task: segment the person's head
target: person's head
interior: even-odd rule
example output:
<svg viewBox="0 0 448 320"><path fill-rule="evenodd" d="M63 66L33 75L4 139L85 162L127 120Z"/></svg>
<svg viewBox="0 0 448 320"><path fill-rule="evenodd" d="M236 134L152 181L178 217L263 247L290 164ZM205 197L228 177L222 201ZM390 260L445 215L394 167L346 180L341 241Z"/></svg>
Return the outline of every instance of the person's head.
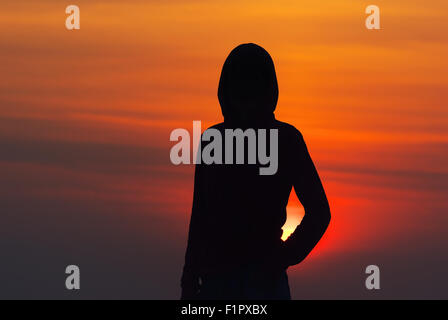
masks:
<svg viewBox="0 0 448 320"><path fill-rule="evenodd" d="M261 47L255 44L250 43L248 44L242 44L233 49L227 58L223 66L219 83L218 93L218 97L225 120L249 121L270 116L275 109L278 98L278 85L273 61L267 51Z"/></svg>

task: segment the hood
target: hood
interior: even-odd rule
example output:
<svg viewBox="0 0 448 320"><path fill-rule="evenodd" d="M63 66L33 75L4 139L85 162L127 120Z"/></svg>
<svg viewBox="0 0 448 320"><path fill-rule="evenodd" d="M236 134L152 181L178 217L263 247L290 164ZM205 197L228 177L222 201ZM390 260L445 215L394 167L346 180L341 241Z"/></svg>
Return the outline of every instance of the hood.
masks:
<svg viewBox="0 0 448 320"><path fill-rule="evenodd" d="M272 119L278 98L278 87L274 64L272 59L266 50L255 44L250 43L248 44L242 44L233 49L227 58L223 66L219 83L218 97L225 123L226 122L249 123L262 121L266 119Z"/></svg>

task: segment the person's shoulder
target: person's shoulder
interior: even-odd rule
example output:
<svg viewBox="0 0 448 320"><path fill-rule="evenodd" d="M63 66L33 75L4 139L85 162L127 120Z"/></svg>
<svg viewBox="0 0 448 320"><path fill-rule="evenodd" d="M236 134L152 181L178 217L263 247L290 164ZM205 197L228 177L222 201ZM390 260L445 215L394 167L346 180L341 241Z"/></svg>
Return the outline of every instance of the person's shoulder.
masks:
<svg viewBox="0 0 448 320"><path fill-rule="evenodd" d="M290 135L298 138L303 139L302 133L294 126L288 123L277 120L276 121L276 125L278 128L280 130Z"/></svg>
<svg viewBox="0 0 448 320"><path fill-rule="evenodd" d="M224 128L224 122L220 122L222 123L218 123L211 126L206 129L205 131L212 129L222 131Z"/></svg>
<svg viewBox="0 0 448 320"><path fill-rule="evenodd" d="M218 130L224 127L224 122L220 122L220 123L215 124L211 126L208 128L206 129L218 129Z"/></svg>

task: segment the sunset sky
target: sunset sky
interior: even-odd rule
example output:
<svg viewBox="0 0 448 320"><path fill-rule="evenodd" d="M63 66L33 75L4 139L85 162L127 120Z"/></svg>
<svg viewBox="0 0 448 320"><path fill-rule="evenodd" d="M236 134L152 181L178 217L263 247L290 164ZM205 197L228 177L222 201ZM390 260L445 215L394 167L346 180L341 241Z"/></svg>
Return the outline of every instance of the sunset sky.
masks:
<svg viewBox="0 0 448 320"><path fill-rule="evenodd" d="M302 133L326 189L333 217L327 234L305 262L288 270L293 298L448 298L447 282L448 138L448 2L444 0L340 1L228 0L224 1L60 0L25 1L5 0L0 3L0 174L0 248L3 252L0 297L179 298L179 285L192 200L193 166L174 166L169 162L170 132L178 127L192 130L192 120L202 120L203 128L223 120L216 93L222 65L229 52L240 43L254 42L267 49L274 61L280 88L276 117L297 127ZM75 294L64 289L66 265L75 264L81 268L83 290ZM381 269L381 290L372 293L364 288L365 268L374 263ZM291 196L285 233L291 233L304 212L295 196ZM81 30L67 31L65 8L72 3L80 6ZM367 30L365 8L372 3L381 9L381 30Z"/></svg>

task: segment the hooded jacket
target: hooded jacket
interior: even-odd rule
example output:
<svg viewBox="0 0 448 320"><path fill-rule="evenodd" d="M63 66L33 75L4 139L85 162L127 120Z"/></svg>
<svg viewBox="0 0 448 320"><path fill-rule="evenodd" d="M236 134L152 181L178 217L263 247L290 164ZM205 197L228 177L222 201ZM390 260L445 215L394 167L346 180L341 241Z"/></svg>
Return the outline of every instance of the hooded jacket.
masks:
<svg viewBox="0 0 448 320"><path fill-rule="evenodd" d="M278 85L273 61L266 50L255 44L244 44L237 47L230 53L223 66L218 89L218 98L225 121L212 127L222 133L229 128L278 129L278 171L273 175L259 175L260 164L197 164L195 172L193 203L186 254L181 284L182 288L182 299L193 299L200 290L200 280L212 275L216 277L250 266L257 266L263 276L259 279L268 279L270 275L283 271L289 266L299 263L307 256L321 238L329 223L330 213L328 202L321 182L301 134L297 129L290 125L276 120L274 114L278 98ZM282 227L286 220L286 207L293 186L305 210L305 215L300 224L286 241L282 241Z"/></svg>
<svg viewBox="0 0 448 320"><path fill-rule="evenodd" d="M268 52L259 46L254 44L243 44L231 51L223 66L220 78L218 90L218 97L225 123L232 123L245 126L256 125L260 122L267 120L271 120L278 101L278 85L273 61Z"/></svg>

